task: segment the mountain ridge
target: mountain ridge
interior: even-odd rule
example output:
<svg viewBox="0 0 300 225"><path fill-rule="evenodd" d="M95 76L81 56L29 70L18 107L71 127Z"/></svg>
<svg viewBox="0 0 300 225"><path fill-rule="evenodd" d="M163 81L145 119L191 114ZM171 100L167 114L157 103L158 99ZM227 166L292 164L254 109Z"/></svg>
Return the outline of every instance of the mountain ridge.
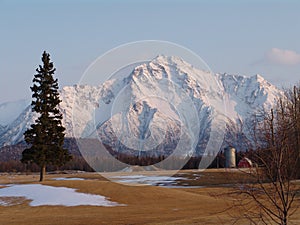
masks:
<svg viewBox="0 0 300 225"><path fill-rule="evenodd" d="M159 56L149 62L136 66L130 74L121 79L113 78L100 85L95 86L81 85L65 86L60 91L61 100L60 109L64 117L63 124L66 128L66 137L90 137L95 135L105 142L110 143L118 137L105 134L103 126L110 124L108 128L110 134L117 128L111 123L112 117L111 112L116 109L116 115L121 112L115 104L129 96L140 105L142 112L146 113L148 106L154 110L151 118L146 122L141 120L144 115L135 113L136 105L129 101L124 103L124 107L128 105L128 109L132 111L133 119L124 121L133 129L137 129L134 136L144 139L149 138L149 129L155 137L159 139L159 133L164 127L157 117L158 113L168 115L163 121L169 121L168 133L174 133L179 119L179 114L173 106L179 106L182 97L188 97L196 111L199 120L195 122L202 128L188 128L192 131L199 132L198 142L196 148L203 149L207 144L210 137L207 133L212 130L213 120L217 120L216 124L223 124L220 118L214 117L213 112L219 112L235 122L239 121L247 122L256 111L263 108L268 109L274 105L276 99L282 95L282 91L267 81L260 75L255 75L250 77L237 75L223 74L210 74L206 71L199 70L177 57ZM0 146L12 145L22 141L24 132L34 121L37 115L31 112L31 107L27 106L10 124L0 124ZM170 100L170 92L175 103L168 106L166 102ZM163 98L154 100L144 96L154 96ZM226 97L226 106L220 104ZM250 133L244 129L246 136ZM92 124L95 118L97 124ZM149 143L152 148L154 143ZM111 144L116 148L117 144ZM144 102L139 101L144 98Z"/></svg>

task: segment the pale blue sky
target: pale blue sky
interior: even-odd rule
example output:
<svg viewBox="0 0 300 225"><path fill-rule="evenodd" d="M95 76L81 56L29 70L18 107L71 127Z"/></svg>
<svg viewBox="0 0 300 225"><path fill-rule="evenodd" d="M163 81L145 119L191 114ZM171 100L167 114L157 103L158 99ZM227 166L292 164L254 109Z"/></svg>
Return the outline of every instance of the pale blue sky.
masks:
<svg viewBox="0 0 300 225"><path fill-rule="evenodd" d="M279 86L293 84L300 80L300 1L270 1L264 0L258 1L191 1L187 0L177 1L166 0L130 1L54 0L50 1L26 0L0 0L0 95L0 102L15 100L22 98L30 98L31 94L29 88L36 68L40 62L40 58L43 50L47 50L51 55L57 69L56 75L59 80L60 86L72 85L78 82L84 71L92 61L107 51L119 45L134 41L155 39L173 42L185 46L199 55L211 68L214 72L253 75L259 73L271 82Z"/></svg>

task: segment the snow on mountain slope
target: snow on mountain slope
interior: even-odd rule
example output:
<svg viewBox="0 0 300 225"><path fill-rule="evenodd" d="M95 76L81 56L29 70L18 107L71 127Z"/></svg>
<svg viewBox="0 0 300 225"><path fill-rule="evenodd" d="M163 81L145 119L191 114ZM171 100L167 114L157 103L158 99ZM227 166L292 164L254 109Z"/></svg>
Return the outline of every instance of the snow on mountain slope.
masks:
<svg viewBox="0 0 300 225"><path fill-rule="evenodd" d="M261 107L269 108L273 106L275 100L278 96L284 94L268 82L261 76L257 75L250 77L235 75L221 74L223 75L217 74L217 75L222 82L225 90L229 95L230 100L236 103L236 107L234 109L238 114L244 117L248 117L252 113L254 109L263 108ZM250 106L252 110L248 111Z"/></svg>
<svg viewBox="0 0 300 225"><path fill-rule="evenodd" d="M0 138L0 146L4 146L16 144L23 140L23 134L30 125L34 122L37 117L37 114L31 112L31 107L30 105L25 108L25 109L17 118L2 131Z"/></svg>
<svg viewBox="0 0 300 225"><path fill-rule="evenodd" d="M254 114L258 115L264 110L268 110L273 107L279 97L284 95L283 91L278 89L267 81L260 75L255 75L250 77L237 75L221 74L217 74L217 77L222 81L225 91L228 95L227 108L229 112L227 113L232 116L229 117L230 123L235 124L235 127L231 127L230 129L235 132L240 134L230 134L236 137L234 138L226 138L229 139L233 139L231 141L237 149L245 149L249 144L253 144L251 138L251 130L253 116Z"/></svg>
<svg viewBox="0 0 300 225"><path fill-rule="evenodd" d="M153 107L149 106L147 102L145 101L137 104L131 108L127 116L127 123L122 123L123 115L120 113L116 114L110 119L100 126L97 131L103 143L111 146L113 150L117 151L121 150L124 151L125 149L130 150L132 154L140 155L142 151L152 155L158 154L158 149L160 153L170 154L178 142L180 135L180 122L177 120L173 120ZM122 124L121 126L116 126L116 124ZM155 149L157 151L150 151Z"/></svg>
<svg viewBox="0 0 300 225"><path fill-rule="evenodd" d="M66 137L91 137L100 136L103 141L111 144L116 148L120 145L120 141L129 148L141 148L141 144L147 148L153 147L151 137L159 144L163 142L161 137L166 137L166 147L173 143L175 148L178 143L178 135L187 132L191 141L199 139L195 147L201 152L213 137L213 127L223 127L230 117L230 121L247 123L252 115L260 109L273 107L274 100L283 93L258 75L248 77L236 75L222 74L212 75L205 71L199 70L177 57L158 56L150 62L135 67L131 74L122 78L115 77L98 86L78 85L63 87L60 93L61 100L60 109L64 116L63 124L66 128ZM10 118L9 123L0 128L0 146L17 143L23 139L23 133L35 119L35 115L31 113L30 106L23 111L17 118L1 113L0 117L4 114ZM124 131L127 131L127 136L124 140L125 135ZM197 121L195 116L194 111L197 115ZM136 139L129 138L130 135ZM136 140L131 142L127 140Z"/></svg>
<svg viewBox="0 0 300 225"><path fill-rule="evenodd" d="M4 127L5 126L13 122L13 120L17 118L30 103L30 100L27 99L27 100L24 99L22 100L11 102L7 102L0 104L0 126Z"/></svg>

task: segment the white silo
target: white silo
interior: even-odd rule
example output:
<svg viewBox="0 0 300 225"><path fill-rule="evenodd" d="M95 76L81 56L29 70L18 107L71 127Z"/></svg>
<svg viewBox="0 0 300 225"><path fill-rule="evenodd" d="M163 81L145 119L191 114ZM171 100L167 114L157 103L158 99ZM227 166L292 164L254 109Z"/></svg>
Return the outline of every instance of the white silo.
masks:
<svg viewBox="0 0 300 225"><path fill-rule="evenodd" d="M235 148L231 147L226 147L224 152L225 156L225 168L235 168L236 166L236 152Z"/></svg>

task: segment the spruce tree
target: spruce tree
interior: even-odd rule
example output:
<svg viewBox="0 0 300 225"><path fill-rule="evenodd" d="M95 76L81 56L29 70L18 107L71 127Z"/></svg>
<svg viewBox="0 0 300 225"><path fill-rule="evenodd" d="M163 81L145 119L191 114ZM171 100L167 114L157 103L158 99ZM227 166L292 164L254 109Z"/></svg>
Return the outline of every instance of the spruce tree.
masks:
<svg viewBox="0 0 300 225"><path fill-rule="evenodd" d="M63 149L64 135L65 128L62 125L62 115L59 110L58 107L61 101L59 97L58 86L58 80L53 78L56 69L54 68L53 64L50 60L50 55L44 51L42 58L43 65L36 69L37 74L34 75L33 82L31 89L33 93L32 96L33 99L31 104L32 108L32 111L37 113L38 117L35 122L24 134L26 143L30 146L22 152L22 157L21 161L24 163L36 163L40 168L40 181L43 181L47 165L55 165L59 166L69 161L71 157L67 149Z"/></svg>

